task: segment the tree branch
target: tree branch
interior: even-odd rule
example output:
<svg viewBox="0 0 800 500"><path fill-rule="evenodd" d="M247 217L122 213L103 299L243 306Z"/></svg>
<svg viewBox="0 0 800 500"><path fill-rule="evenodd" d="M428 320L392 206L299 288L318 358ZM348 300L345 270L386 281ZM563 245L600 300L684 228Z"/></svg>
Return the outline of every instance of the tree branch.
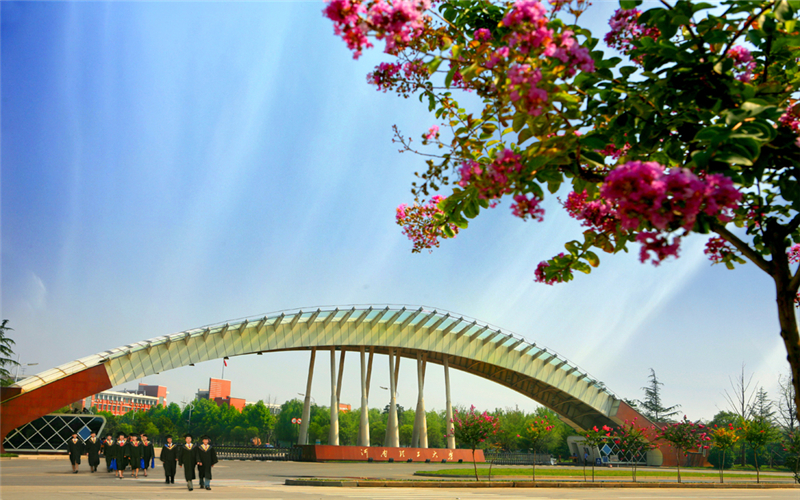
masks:
<svg viewBox="0 0 800 500"><path fill-rule="evenodd" d="M771 276L774 274L772 262L767 260L743 241L729 231L721 224L714 222L711 229L733 245L746 257L764 271Z"/></svg>

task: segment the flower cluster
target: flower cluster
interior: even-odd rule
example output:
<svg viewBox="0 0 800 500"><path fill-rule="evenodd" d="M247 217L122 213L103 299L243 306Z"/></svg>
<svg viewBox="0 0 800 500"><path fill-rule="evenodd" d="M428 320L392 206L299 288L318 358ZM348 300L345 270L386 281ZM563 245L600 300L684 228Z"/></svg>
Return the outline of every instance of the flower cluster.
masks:
<svg viewBox="0 0 800 500"><path fill-rule="evenodd" d="M536 282L543 283L548 285L552 285L555 283L559 283L563 282L563 279L557 275L550 279L547 279L546 274L546 269L551 266L545 261L543 261L538 264L536 269L534 273L535 278L534 281ZM560 253L556 258L565 256L565 253Z"/></svg>
<svg viewBox="0 0 800 500"><path fill-rule="evenodd" d="M423 12L430 7L430 0L394 0L390 3L386 1L377 1L368 9L367 18L376 32L376 38L385 40L385 53L395 53L399 45L405 45L420 34L424 23Z"/></svg>
<svg viewBox="0 0 800 500"><path fill-rule="evenodd" d="M577 220L581 221L583 226L591 228L604 233L615 233L619 220L616 214L616 209L604 200L598 200L587 202L588 194L585 190L581 193L573 192L569 193L567 199L563 204L569 215Z"/></svg>
<svg viewBox="0 0 800 500"><path fill-rule="evenodd" d="M668 235L663 233L642 231L636 235L636 241L642 244L640 251L640 262L645 263L650 257L651 251L654 255L651 264L658 265L662 261L671 256L678 257L681 238L675 237L671 239Z"/></svg>
<svg viewBox="0 0 800 500"><path fill-rule="evenodd" d="M779 118L779 122L784 126L790 127L795 133L800 133L800 107L796 103L789 105L783 115Z"/></svg>
<svg viewBox="0 0 800 500"><path fill-rule="evenodd" d="M735 255L737 250L724 239L720 237L711 237L706 243L704 252L713 263L716 264L722 263L729 259L731 255Z"/></svg>
<svg viewBox="0 0 800 500"><path fill-rule="evenodd" d="M455 410L452 421L453 425L453 435L458 442L465 446L474 450L480 443L484 442L490 434L497 434L498 430L499 422L498 418L485 412L479 414L473 404L468 411L462 414Z"/></svg>
<svg viewBox="0 0 800 500"><path fill-rule="evenodd" d="M746 83L752 81L753 72L756 67L756 63L749 50L741 46L737 45L731 48L727 53L727 57L731 58L734 62L735 78L738 80Z"/></svg>
<svg viewBox="0 0 800 500"><path fill-rule="evenodd" d="M444 198L439 195L435 195L428 202L421 205L415 204L411 206L402 203L396 210L396 223L404 228L402 232L414 243L413 252L418 253L425 249L431 250L440 245L439 238L446 236L442 227L436 224L435 218L444 212L437 206ZM456 235L458 231L457 225L449 224L449 229Z"/></svg>
<svg viewBox="0 0 800 500"><path fill-rule="evenodd" d="M691 229L700 213L727 219L726 211L735 207L741 198L741 194L734 186L730 179L720 174L709 174L703 180L688 169L678 168L665 172L663 166L655 162L632 161L619 166L610 173L601 188L601 194L607 201L618 204L617 214L625 230L636 230L644 222L659 230L670 230L681 227L687 230Z"/></svg>
<svg viewBox="0 0 800 500"><path fill-rule="evenodd" d="M793 244L789 249L787 253L789 263L800 263L800 244Z"/></svg>
<svg viewBox="0 0 800 500"><path fill-rule="evenodd" d="M528 64L513 64L508 68L509 86L509 97L512 102L519 102L519 106L531 116L538 116L542 114L544 106L548 99L548 95L546 91L536 86L542 79L540 68L534 68Z"/></svg>
<svg viewBox="0 0 800 500"><path fill-rule="evenodd" d="M427 133L423 135L423 137L425 141L429 141L435 139L439 137L439 127L438 125L434 125L429 128L429 129Z"/></svg>
<svg viewBox="0 0 800 500"><path fill-rule="evenodd" d="M611 156L613 160L617 160L623 156L629 151L631 147L630 143L626 143L622 148L617 148L614 144L610 144L606 146L603 150L598 150L598 154L599 153L605 156Z"/></svg>
<svg viewBox="0 0 800 500"><path fill-rule="evenodd" d="M710 447L705 443L713 439L708 435L707 428L702 424L697 424L691 421L684 415L683 420L679 422L663 426L658 434L658 438L667 442L675 448L677 453L681 453L685 454L689 451L695 449L707 449Z"/></svg>
<svg viewBox="0 0 800 500"><path fill-rule="evenodd" d="M632 9L628 10L618 9L609 21L610 30L605 36L605 42L610 47L616 49L625 54L629 54L635 48L635 42L644 37L648 37L654 40L660 36L660 31L654 27L648 27L640 23L638 19L642 12L637 9Z"/></svg>
<svg viewBox="0 0 800 500"><path fill-rule="evenodd" d="M323 10L323 15L333 21L335 34L341 36L354 55L354 59L358 59L362 53L363 49L372 47L367 35L372 32L377 40L385 40L385 52L394 54L402 46L407 44L420 35L425 21L424 11L431 6L430 0L375 0L367 6L359 0L327 0L328 4Z"/></svg>
<svg viewBox="0 0 800 500"><path fill-rule="evenodd" d="M543 222L543 217L545 213L544 209L539 206L542 200L535 196L528 197L526 194L518 194L514 196L514 202L511 206L513 215L525 220L529 217L539 222Z"/></svg>
<svg viewBox="0 0 800 500"><path fill-rule="evenodd" d="M334 33L342 37L349 49L353 51L353 58L358 59L362 53L363 49L372 47L373 46L369 41L365 30L364 29L361 15L365 13L366 9L360 0L328 0L328 4L323 11L324 16L334 22Z"/></svg>
<svg viewBox="0 0 800 500"><path fill-rule="evenodd" d="M375 69L375 70L367 75L367 79L368 83L375 85L379 91L385 91L392 89L397 83L396 75L400 72L402 65L395 63L384 63L379 64Z"/></svg>
<svg viewBox="0 0 800 500"><path fill-rule="evenodd" d="M519 176L523 169L520 155L509 149L503 149L489 165L485 167L475 161L465 161L459 170L460 178L458 183L462 188L471 185L477 188L481 197L487 199L497 198L513 192L512 185Z"/></svg>

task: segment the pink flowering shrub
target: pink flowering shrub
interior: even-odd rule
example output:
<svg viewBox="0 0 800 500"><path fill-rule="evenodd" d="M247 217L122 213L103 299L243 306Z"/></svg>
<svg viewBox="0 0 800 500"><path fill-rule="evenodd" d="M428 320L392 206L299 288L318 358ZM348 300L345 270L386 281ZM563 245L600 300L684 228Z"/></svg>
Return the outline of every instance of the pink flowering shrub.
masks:
<svg viewBox="0 0 800 500"><path fill-rule="evenodd" d="M639 259L645 263L652 251L655 255L652 263L657 263L669 256L678 256L680 237L672 238L662 233L682 228L687 231L691 230L700 213L726 220L728 211L736 207L742 196L730 179L720 174L710 174L702 179L686 168L675 168L665 173L663 165L653 162L632 161L619 166L610 173L601 187L600 192L604 199L617 206L616 213L623 229L630 231L653 228L659 231L641 231L636 240L643 244Z"/></svg>
<svg viewBox="0 0 800 500"><path fill-rule="evenodd" d="M463 413L456 411L452 420L453 426L452 434L462 446L472 449L473 457L473 462L475 465L474 455L475 449L491 435L496 435L499 431L499 420L496 416L491 415L486 412L480 413L476 410L473 404L468 411ZM475 478L479 481L476 465L475 466Z"/></svg>
<svg viewBox="0 0 800 500"><path fill-rule="evenodd" d="M547 276L547 270L550 266L547 261L543 261L538 264L536 269L534 273L534 281L540 283L551 285L555 283L559 283L563 282L562 277L557 274L548 279ZM555 258L557 259L566 257L565 253L561 253Z"/></svg>
<svg viewBox="0 0 800 500"><path fill-rule="evenodd" d="M683 420L679 422L662 426L658 433L657 438L670 444L675 451L677 460L678 483L681 483L680 468L681 458L689 451L709 448L708 442L712 439L708 432L708 429L702 424L697 424L689 420L684 416Z"/></svg>
<svg viewBox="0 0 800 500"><path fill-rule="evenodd" d="M438 125L434 125L429 128L429 129L427 133L423 135L424 140L426 141L430 141L435 139L439 137L439 127Z"/></svg>
<svg viewBox="0 0 800 500"><path fill-rule="evenodd" d="M434 219L444 214L438 205L444 198L436 194L428 202L421 205L415 204L411 206L402 203L396 210L396 223L404 228L402 232L413 242L413 252L418 253L425 249L432 251L433 247L438 247L440 243L439 239L443 237L454 237L458 232L458 227L453 224L449 224L443 227L434 223ZM452 235L446 234L448 228Z"/></svg>
<svg viewBox="0 0 800 500"><path fill-rule="evenodd" d="M609 21L610 30L605 36L604 40L609 47L616 49L624 54L628 54L636 48L635 43L643 37L648 37L655 40L661 35L657 28L645 26L637 21L642 12L637 9L632 9L628 10L618 9Z"/></svg>
<svg viewBox="0 0 800 500"><path fill-rule="evenodd" d="M738 80L746 83L752 81L753 72L756 67L756 63L749 50L739 45L735 45L728 51L727 56L734 61L735 78Z"/></svg>
<svg viewBox="0 0 800 500"><path fill-rule="evenodd" d="M588 194L585 190L580 193L572 192L568 194L567 201L562 204L571 217L581 222L583 226L593 229L599 232L612 234L617 231L619 220L616 214L616 208L604 200L587 201Z"/></svg>
<svg viewBox="0 0 800 500"><path fill-rule="evenodd" d="M430 0L375 0L365 3L359 0L327 0L328 4L323 10L323 15L333 21L335 34L341 36L353 54L354 59L358 59L362 53L363 49L373 47L367 36L371 33L376 39L385 41L385 52L392 54L421 34L425 21L424 13L431 5Z"/></svg>
<svg viewBox="0 0 800 500"><path fill-rule="evenodd" d="M483 166L475 161L465 161L459 170L460 178L458 184L463 187L472 186L477 189L481 198L490 199L499 198L514 191L513 184L519 179L523 169L520 155L509 149L503 149L488 166Z"/></svg>
<svg viewBox="0 0 800 500"><path fill-rule="evenodd" d="M539 222L543 222L543 217L545 213L544 209L539 206L542 200L540 198L523 194L518 194L514 196L514 202L511 206L513 215L521 218L526 221L528 217Z"/></svg>

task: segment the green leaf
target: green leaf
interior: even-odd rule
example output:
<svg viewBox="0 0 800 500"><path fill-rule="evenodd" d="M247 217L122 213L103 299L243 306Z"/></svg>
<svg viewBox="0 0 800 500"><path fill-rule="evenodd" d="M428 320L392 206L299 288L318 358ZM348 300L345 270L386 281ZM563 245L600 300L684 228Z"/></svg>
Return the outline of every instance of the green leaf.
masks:
<svg viewBox="0 0 800 500"><path fill-rule="evenodd" d="M437 56L427 64L428 69L431 74L435 73L438 68L441 64L443 59L439 56Z"/></svg>
<svg viewBox="0 0 800 500"><path fill-rule="evenodd" d="M523 113L517 113L514 117L512 123L512 128L514 132L519 133L525 125L527 119L527 115Z"/></svg>
<svg viewBox="0 0 800 500"><path fill-rule="evenodd" d="M585 257L588 263L593 267L598 267L600 263L599 258L596 254L590 251L586 251Z"/></svg>
<svg viewBox="0 0 800 500"><path fill-rule="evenodd" d="M464 209L464 215L470 219L474 219L479 213L479 206L476 200L472 198L465 204Z"/></svg>
<svg viewBox="0 0 800 500"><path fill-rule="evenodd" d="M603 136L597 135L589 135L581 137L580 142L583 147L592 150L601 150L605 148L609 143L608 138Z"/></svg>
<svg viewBox="0 0 800 500"><path fill-rule="evenodd" d="M575 261L571 266L573 270L582 272L586 274L590 274L591 272L591 268L586 264L580 261Z"/></svg>
<svg viewBox="0 0 800 500"><path fill-rule="evenodd" d="M525 142L530 139L533 135L533 134L532 130L528 127L522 129L519 134L518 137L518 144L521 144Z"/></svg>
<svg viewBox="0 0 800 500"><path fill-rule="evenodd" d="M643 0L620 0L620 7L624 10L630 10L635 8L640 5L641 5L642 1Z"/></svg>

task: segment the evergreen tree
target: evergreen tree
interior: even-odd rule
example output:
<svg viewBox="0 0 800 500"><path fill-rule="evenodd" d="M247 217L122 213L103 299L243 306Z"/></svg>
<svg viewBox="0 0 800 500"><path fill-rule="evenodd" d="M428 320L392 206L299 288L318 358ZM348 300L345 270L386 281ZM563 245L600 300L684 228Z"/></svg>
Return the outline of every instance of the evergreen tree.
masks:
<svg viewBox="0 0 800 500"><path fill-rule="evenodd" d="M643 415L653 422L670 422L674 420L670 418L680 413L677 410L681 405L675 405L668 407L663 406L661 396L661 387L663 383L658 381L655 371L651 367L650 381L648 385L642 388L645 393L645 398L638 402Z"/></svg>
<svg viewBox="0 0 800 500"><path fill-rule="evenodd" d="M760 387L756 394L754 403L751 406L750 412L755 418L772 423L774 419L775 411L773 408L773 403L769 398L767 391L765 391L763 387Z"/></svg>
<svg viewBox="0 0 800 500"><path fill-rule="evenodd" d="M14 352L11 348L15 343L13 339L6 337L6 332L14 329L7 327L8 320L4 319L0 325L0 380L3 386L11 385L14 381L10 373L6 368L6 366L13 367L19 364L13 357Z"/></svg>

